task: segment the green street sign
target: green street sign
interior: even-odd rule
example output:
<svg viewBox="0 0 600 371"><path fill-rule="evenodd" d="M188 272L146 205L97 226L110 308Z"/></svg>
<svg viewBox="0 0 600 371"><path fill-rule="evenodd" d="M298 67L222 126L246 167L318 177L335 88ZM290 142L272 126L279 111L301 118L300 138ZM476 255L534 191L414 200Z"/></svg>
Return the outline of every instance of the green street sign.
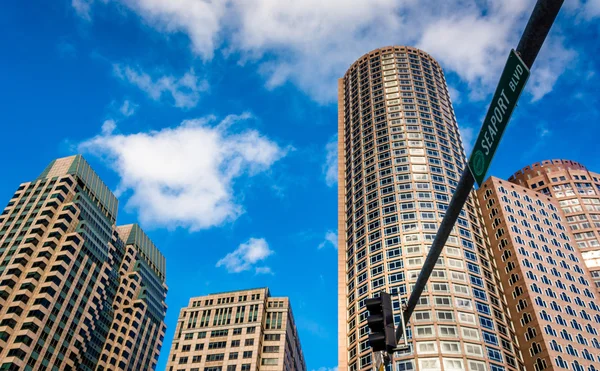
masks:
<svg viewBox="0 0 600 371"><path fill-rule="evenodd" d="M486 173L515 106L530 74L529 69L513 49L510 53L496 90L469 160L468 165L473 175L479 186L483 183Z"/></svg>

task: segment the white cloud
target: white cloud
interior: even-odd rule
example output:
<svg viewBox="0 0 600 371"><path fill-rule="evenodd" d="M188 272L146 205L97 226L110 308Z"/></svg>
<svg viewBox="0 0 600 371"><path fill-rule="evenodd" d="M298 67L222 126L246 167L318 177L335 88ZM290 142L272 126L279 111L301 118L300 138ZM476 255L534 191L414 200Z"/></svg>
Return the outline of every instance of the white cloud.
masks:
<svg viewBox="0 0 600 371"><path fill-rule="evenodd" d="M188 35L191 41L193 51L207 60L211 59L218 44L218 39L224 25L226 13L229 7L235 5L235 1L227 0L207 0L203 1L191 0L119 0L138 14L147 22L163 33L177 33L182 32Z"/></svg>
<svg viewBox="0 0 600 371"><path fill-rule="evenodd" d="M130 134L114 134L115 123L104 123L102 134L80 143L78 149L85 153L90 153L103 157L119 176L118 193L131 192L125 207L138 211L141 224L171 228L182 227L195 231L219 225L234 220L245 211L239 200L239 192L234 192L234 184L270 168L274 163L285 155L287 150L255 130L233 130L251 117L248 113L240 116L231 115L215 125L216 119L211 116L182 122L179 126L155 131Z"/></svg>
<svg viewBox="0 0 600 371"><path fill-rule="evenodd" d="M475 129L471 127L461 126L459 126L459 129L463 143L465 151L467 157L471 155L470 154L476 139L475 134L476 136Z"/></svg>
<svg viewBox="0 0 600 371"><path fill-rule="evenodd" d="M583 9L583 13L585 14L586 19L590 20L596 17L600 16L600 0L590 0L586 1Z"/></svg>
<svg viewBox="0 0 600 371"><path fill-rule="evenodd" d="M87 21L91 20L90 12L91 10L91 6L94 1L95 0L71 0L71 4L77 14L84 19L89 20Z"/></svg>
<svg viewBox="0 0 600 371"><path fill-rule="evenodd" d="M504 62L501 57L510 49L508 41L503 38L498 38L498 34L502 35L505 32L498 23L483 19L475 15L466 15L462 14L460 18L453 17L436 20L425 27L422 38L419 43L419 47L431 54L441 63L446 70L460 71L461 77L469 83L471 87L475 88L479 85L490 85L494 78L494 69L498 70ZM457 43L457 39L462 41Z"/></svg>
<svg viewBox="0 0 600 371"><path fill-rule="evenodd" d="M191 108L196 106L200 98L200 94L208 90L208 85L207 81L198 77L192 68L181 77L175 77L171 75L153 76L146 72L131 67L118 64L114 64L113 68L115 76L136 86L147 94L154 100L160 100L164 94L169 94L172 98L175 106L181 108Z"/></svg>
<svg viewBox="0 0 600 371"><path fill-rule="evenodd" d="M577 15L580 20L589 21L595 18L600 16L600 0L574 0L570 1L566 1L563 6L567 10Z"/></svg>
<svg viewBox="0 0 600 371"><path fill-rule="evenodd" d="M269 274L274 275L274 274L270 267L264 266L266 267L256 267L255 270L256 274Z"/></svg>
<svg viewBox="0 0 600 371"><path fill-rule="evenodd" d="M216 267L224 266L229 273L237 273L255 268L255 272L258 274L272 274L271 270L268 266L255 267L256 264L264 260L274 252L269 249L268 244L264 238L250 238L247 242L240 244L238 248L221 259L217 262Z"/></svg>
<svg viewBox="0 0 600 371"><path fill-rule="evenodd" d="M534 5L535 0L515 0L466 2L462 0L372 0L314 0L292 1L270 0L219 1L173 0L114 0L123 4L160 32L188 34L192 51L207 61L220 49L225 55L238 58L240 63L256 63L258 70L265 76L267 88L274 88L288 82L294 83L319 102L331 102L336 100L336 81L357 58L373 49L394 44L418 45L439 61L447 72L455 72L471 89L471 98L482 98L491 93L510 49L515 46ZM553 73L539 76L540 88L533 92L535 100L552 85L565 68L565 61L559 58L547 67ZM591 13L600 12L597 0L585 2Z"/></svg>
<svg viewBox="0 0 600 371"><path fill-rule="evenodd" d="M125 100L119 109L120 112L123 116L128 117L133 115L137 109L138 105L128 100Z"/></svg>
<svg viewBox="0 0 600 371"><path fill-rule="evenodd" d="M552 135L552 132L545 123L538 123L536 126L536 130L539 137L541 139L545 138Z"/></svg>
<svg viewBox="0 0 600 371"><path fill-rule="evenodd" d="M338 367L334 367L330 368L326 367L321 367L318 369L312 371L338 371Z"/></svg>
<svg viewBox="0 0 600 371"><path fill-rule="evenodd" d="M102 125L101 130L102 135L108 136L106 135L111 135L116 128L116 123L114 120L110 119L109 120L105 120Z"/></svg>
<svg viewBox="0 0 600 371"><path fill-rule="evenodd" d="M332 187L336 185L338 180L338 139L337 135L333 135L330 139L326 145L325 152L325 163L323 166L323 172L325 175L325 181L328 187Z"/></svg>
<svg viewBox="0 0 600 371"><path fill-rule="evenodd" d="M539 61L535 64L526 88L532 94L532 101L537 101L552 90L559 76L556 72L558 70L566 70L573 66L573 62L577 59L577 53L564 47L563 38L555 37L549 37L539 56Z"/></svg>
<svg viewBox="0 0 600 371"><path fill-rule="evenodd" d="M267 78L267 87L276 87L290 80L318 101L323 102L333 101L336 97L336 81L356 58L374 48L395 42L401 27L402 18L397 15L403 1L391 0L374 0L370 1L354 0L308 0L288 2L276 0L250 0L233 2L232 13L233 32L228 36L228 45L231 49L241 51L246 58L259 61L260 70ZM268 56L268 63L260 58L264 56Z"/></svg>
<svg viewBox="0 0 600 371"><path fill-rule="evenodd" d="M454 87L449 85L448 88L450 97L453 104L455 105L461 102L461 96L460 91L455 88Z"/></svg>
<svg viewBox="0 0 600 371"><path fill-rule="evenodd" d="M330 230L326 232L324 240L319 244L318 248L321 249L327 246L331 246L335 248L336 249L338 249L338 238L337 231L334 231Z"/></svg>

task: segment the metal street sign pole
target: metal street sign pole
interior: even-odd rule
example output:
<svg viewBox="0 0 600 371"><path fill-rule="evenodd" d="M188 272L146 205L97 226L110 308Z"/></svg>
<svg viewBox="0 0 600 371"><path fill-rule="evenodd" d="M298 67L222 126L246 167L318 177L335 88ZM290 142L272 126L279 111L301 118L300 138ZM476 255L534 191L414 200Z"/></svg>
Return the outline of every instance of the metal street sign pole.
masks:
<svg viewBox="0 0 600 371"><path fill-rule="evenodd" d="M473 187L475 178L467 165L462 174L454 194L444 216L423 267L403 313L403 318L396 330L396 342L400 340L405 332L404 324L408 324L412 314L451 231L465 202ZM516 54L520 59L517 64L522 63L528 70L532 66L564 1L565 0L538 0L517 47ZM498 99L492 101L491 109L494 104L498 105ZM478 176L482 179L486 176L484 171ZM496 140L496 148L500 138L499 136ZM504 126L508 121L508 117L506 117ZM488 162L483 165L490 166ZM523 86L525 81L521 79Z"/></svg>
<svg viewBox="0 0 600 371"><path fill-rule="evenodd" d="M500 78L500 80L485 118L468 163L468 166L479 186L483 183L486 174L499 143L512 113L529 76L529 69L514 50L511 50L507 62Z"/></svg>

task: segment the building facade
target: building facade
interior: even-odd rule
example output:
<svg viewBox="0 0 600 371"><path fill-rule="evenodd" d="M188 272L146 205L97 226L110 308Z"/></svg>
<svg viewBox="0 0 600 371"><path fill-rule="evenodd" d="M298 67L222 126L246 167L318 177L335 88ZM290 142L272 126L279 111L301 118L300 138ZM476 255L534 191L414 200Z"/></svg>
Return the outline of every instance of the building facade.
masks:
<svg viewBox="0 0 600 371"><path fill-rule="evenodd" d="M484 211L484 220L502 281L527 370L554 370L595 371L600 369L600 337L597 332L600 327L600 307L590 274L583 264L582 254L576 247L567 220L558 202L551 197L524 187L492 177L486 181L478 191L478 196Z"/></svg>
<svg viewBox="0 0 600 371"><path fill-rule="evenodd" d="M271 297L268 288L260 288L214 294L200 297L191 298L188 306L181 309L167 365L167 371L305 371L306 367L289 299L284 297Z"/></svg>
<svg viewBox="0 0 600 371"><path fill-rule="evenodd" d="M394 46L375 50L363 56L352 65L338 84L338 161L339 169L338 210L339 253L338 260L338 321L339 371L371 370L375 365L368 342L367 312L363 301L383 290L392 293L396 324L399 320L400 303L406 301L416 280L465 164L465 157L456 121L442 70L438 63L426 53L415 48ZM410 351L394 354L395 370L452 370L495 371L520 369L521 363L516 335L511 325L498 273L480 222L482 213L474 193L469 198L445 247L410 323Z"/></svg>
<svg viewBox="0 0 600 371"><path fill-rule="evenodd" d="M151 370L155 369L165 329L164 318L166 312L165 259L137 225L115 226L119 201L80 155L54 160L35 181L21 184L0 217L0 370Z"/></svg>
<svg viewBox="0 0 600 371"><path fill-rule="evenodd" d="M517 172L509 178L509 181L552 197L558 202L566 217L566 221L573 233L575 246L581 251L584 260L595 282L595 285L600 292L600 174L589 171L584 165L570 160L547 160L526 167Z"/></svg>
<svg viewBox="0 0 600 371"><path fill-rule="evenodd" d="M118 235L123 243L123 259L118 267L119 287L113 304L114 314L113 321L101 355L98 370L112 370L116 368L126 370L147 370L154 369L159 355L166 328L164 321L166 310L166 292L164 259L153 243L137 224L116 227Z"/></svg>

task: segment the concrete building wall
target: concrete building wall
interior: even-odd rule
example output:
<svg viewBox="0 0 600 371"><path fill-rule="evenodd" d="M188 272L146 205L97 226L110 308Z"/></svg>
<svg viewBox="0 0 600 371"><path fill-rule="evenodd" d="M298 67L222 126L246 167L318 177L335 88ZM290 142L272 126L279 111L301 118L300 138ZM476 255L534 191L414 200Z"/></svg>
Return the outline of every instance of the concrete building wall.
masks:
<svg viewBox="0 0 600 371"><path fill-rule="evenodd" d="M589 171L585 166L575 161L555 159L535 163L522 169L511 176L509 181L550 196L557 200L566 217L567 222L574 236L574 244L582 252L583 258L594 279L596 287L600 290L600 174Z"/></svg>
<svg viewBox="0 0 600 371"><path fill-rule="evenodd" d="M250 370L273 371L295 370L305 371L306 367L288 298L270 297L268 288L260 288L207 295L190 299L188 307L182 308L170 352L167 371L246 371Z"/></svg>
<svg viewBox="0 0 600 371"><path fill-rule="evenodd" d="M558 202L551 197L493 177L486 181L477 192L484 211L484 221L506 293L510 312L521 347L526 368L534 371L567 369L572 370L596 370L600 362L600 339L598 332L600 321L600 308L591 277L583 262L582 254L575 246L575 241Z"/></svg>
<svg viewBox="0 0 600 371"><path fill-rule="evenodd" d="M437 62L427 54L415 48L394 46L374 50L358 59L339 81L339 183L338 207L339 225L338 287L339 305L339 369L353 371L373 368L374 362L368 342L367 312L363 301L383 290L392 293L396 323L399 319L400 302L407 300L465 164L465 156L442 70ZM468 200L417 308L411 326L410 351L395 355L397 369L441 370L511 370L519 368L518 344L508 316L502 287L481 226L478 200L473 196ZM495 342L484 342L484 329L495 337Z"/></svg>

